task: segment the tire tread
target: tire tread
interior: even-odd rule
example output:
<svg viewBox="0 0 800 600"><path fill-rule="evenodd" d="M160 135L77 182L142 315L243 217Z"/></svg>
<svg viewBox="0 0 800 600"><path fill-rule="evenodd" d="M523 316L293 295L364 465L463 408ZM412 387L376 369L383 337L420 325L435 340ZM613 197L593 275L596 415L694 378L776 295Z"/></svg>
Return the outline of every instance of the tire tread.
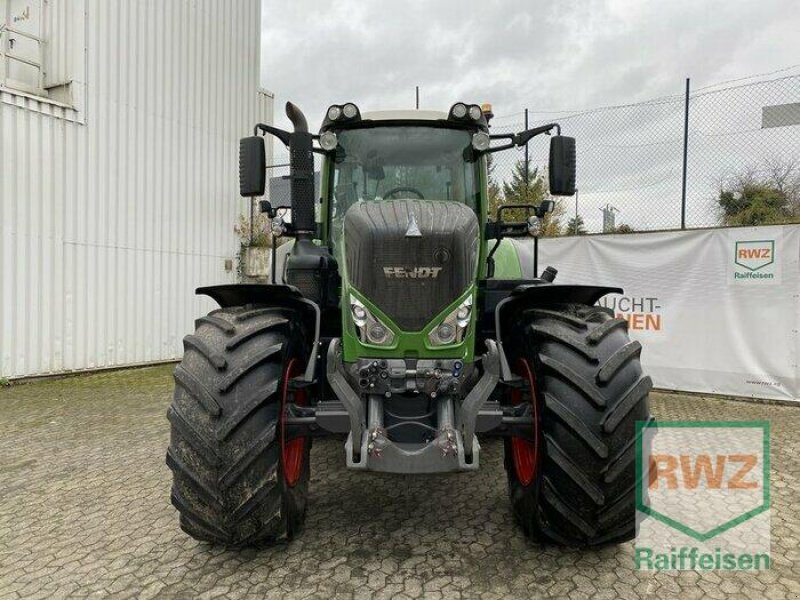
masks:
<svg viewBox="0 0 800 600"><path fill-rule="evenodd" d="M289 538L300 529L305 515L308 481L308 440L304 469L297 484L291 488L287 486L282 472L279 419L283 373L289 357L306 357L308 345L303 322L288 309L248 305L219 309L196 320L196 332L184 338L184 358L175 370L175 394L167 415L171 428L171 438L165 461L173 474L171 501L180 514L180 527L195 539L231 547L262 545Z"/></svg>
<svg viewBox="0 0 800 600"><path fill-rule="evenodd" d="M539 426L541 438L537 477L526 487L516 477L510 442L506 443L506 467L513 510L527 535L539 541L578 546L597 546L631 539L635 531L635 421L652 421L649 411L648 396L653 384L649 376L642 375L640 363L641 343L629 340L627 321L615 317L602 307L571 304L522 310L510 340L505 344L511 365L519 359L526 359L535 372L538 401L541 405Z"/></svg>

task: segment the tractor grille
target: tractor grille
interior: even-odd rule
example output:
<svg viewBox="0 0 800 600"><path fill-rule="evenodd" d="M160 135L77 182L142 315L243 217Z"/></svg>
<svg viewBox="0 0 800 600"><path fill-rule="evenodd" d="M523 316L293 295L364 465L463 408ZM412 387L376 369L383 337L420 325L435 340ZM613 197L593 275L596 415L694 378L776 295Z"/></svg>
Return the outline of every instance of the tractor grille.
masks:
<svg viewBox="0 0 800 600"><path fill-rule="evenodd" d="M374 303L405 331L419 331L437 314L464 292L475 278L479 245L478 221L474 212L464 204L440 201L400 199L357 203L348 210L344 222L347 275L353 286Z"/></svg>

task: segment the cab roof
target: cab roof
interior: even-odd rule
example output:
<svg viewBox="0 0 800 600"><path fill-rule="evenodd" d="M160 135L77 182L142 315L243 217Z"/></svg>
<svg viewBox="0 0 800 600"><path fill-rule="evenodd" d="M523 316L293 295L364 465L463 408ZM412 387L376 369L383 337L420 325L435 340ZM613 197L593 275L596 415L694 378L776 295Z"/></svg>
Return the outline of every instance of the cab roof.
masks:
<svg viewBox="0 0 800 600"><path fill-rule="evenodd" d="M373 111L362 113L350 103L357 111L354 116L343 119L339 117L334 121L328 118L327 112L320 128L320 134L329 129L340 130L387 125L404 124L415 124L419 125L430 123L430 126L464 129L472 129L476 128L488 131L488 122L483 112L480 119L476 121L465 117L457 118L453 117L450 112L431 110L405 109Z"/></svg>
<svg viewBox="0 0 800 600"><path fill-rule="evenodd" d="M390 110L366 112L362 114L362 120L371 120L375 121L390 120L447 120L448 114L442 111L405 109L399 110Z"/></svg>

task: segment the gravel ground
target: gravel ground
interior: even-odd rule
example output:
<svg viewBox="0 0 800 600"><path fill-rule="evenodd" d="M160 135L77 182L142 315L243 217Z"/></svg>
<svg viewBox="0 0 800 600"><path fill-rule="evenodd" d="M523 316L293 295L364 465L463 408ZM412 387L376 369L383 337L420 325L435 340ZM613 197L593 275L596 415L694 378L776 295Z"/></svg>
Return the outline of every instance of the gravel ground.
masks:
<svg viewBox="0 0 800 600"><path fill-rule="evenodd" d="M237 598L247 596L346 598L566 597L577 598L800 598L800 408L653 393L653 411L659 419L770 419L772 426L772 570L761 572L650 574L633 570L633 544L590 550L543 547L527 542L514 523L508 506L501 442L486 441L479 473L424 477L395 477L347 472L340 440L316 441L312 454L312 482L306 531L294 542L260 551L226 551L193 541L179 530L176 512L169 503L170 474L163 461L169 433L165 413L172 392L171 367L164 366L25 384L0 389L0 598L126 597L139 598Z"/></svg>

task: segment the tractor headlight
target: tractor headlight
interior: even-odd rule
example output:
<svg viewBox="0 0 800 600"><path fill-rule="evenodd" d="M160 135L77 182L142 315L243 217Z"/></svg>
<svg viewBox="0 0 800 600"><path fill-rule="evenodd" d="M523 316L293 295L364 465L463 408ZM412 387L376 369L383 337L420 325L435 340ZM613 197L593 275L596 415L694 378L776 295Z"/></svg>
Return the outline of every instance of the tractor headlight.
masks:
<svg viewBox="0 0 800 600"><path fill-rule="evenodd" d="M469 108L469 115L472 120L477 121L482 117L482 112L480 106L476 105L471 105Z"/></svg>
<svg viewBox="0 0 800 600"><path fill-rule="evenodd" d="M435 346L449 345L461 342L470 323L472 311L473 298L471 294L436 327L428 334L428 339L431 344Z"/></svg>
<svg viewBox="0 0 800 600"><path fill-rule="evenodd" d="M395 336L392 330L390 329L376 317L374 317L361 301L353 296L350 296L351 315L358 334L359 340L363 343L380 346L389 346L394 342Z"/></svg>
<svg viewBox="0 0 800 600"><path fill-rule="evenodd" d="M362 303L355 298L351 298L351 310L354 322L357 327L363 327L366 323L367 317L369 313Z"/></svg>
<svg viewBox="0 0 800 600"><path fill-rule="evenodd" d="M319 142L322 149L326 151L332 151L337 147L338 143L338 139L336 134L332 131L326 131L320 135Z"/></svg>
<svg viewBox="0 0 800 600"><path fill-rule="evenodd" d="M441 345L448 345L453 343L456 339L457 332L455 326L447 320L441 324L433 331L430 339L434 344Z"/></svg>
<svg viewBox="0 0 800 600"><path fill-rule="evenodd" d="M378 322L373 322L366 329L366 336L369 343L379 345L385 345L390 335L390 331L385 326Z"/></svg>

